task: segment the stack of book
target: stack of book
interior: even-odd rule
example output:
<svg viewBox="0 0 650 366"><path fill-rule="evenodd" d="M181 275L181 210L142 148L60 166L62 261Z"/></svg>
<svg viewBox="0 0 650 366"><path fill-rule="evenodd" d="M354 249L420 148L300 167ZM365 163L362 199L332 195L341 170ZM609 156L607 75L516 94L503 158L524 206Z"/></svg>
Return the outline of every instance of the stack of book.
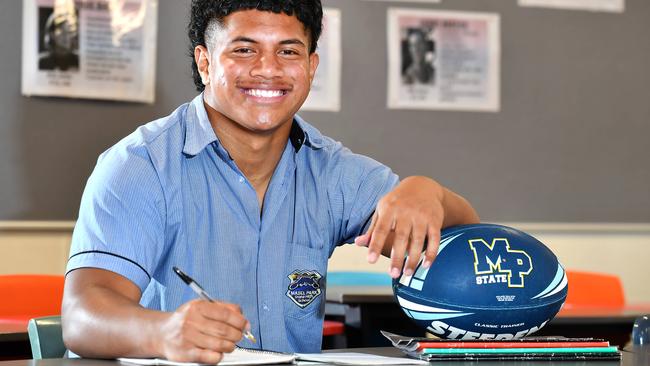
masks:
<svg viewBox="0 0 650 366"><path fill-rule="evenodd" d="M617 346L610 346L609 342L602 339L585 338L547 337L527 337L519 339L501 340L452 340L406 337L382 331L383 335L391 341L393 345L411 357L428 361L443 360L546 360L554 361L569 360L618 360L622 357Z"/></svg>

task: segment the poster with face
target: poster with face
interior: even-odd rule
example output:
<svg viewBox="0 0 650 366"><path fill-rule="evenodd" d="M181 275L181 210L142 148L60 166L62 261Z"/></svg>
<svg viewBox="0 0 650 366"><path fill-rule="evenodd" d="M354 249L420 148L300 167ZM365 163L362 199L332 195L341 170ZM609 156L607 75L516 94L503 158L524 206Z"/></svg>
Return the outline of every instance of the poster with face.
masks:
<svg viewBox="0 0 650 366"><path fill-rule="evenodd" d="M389 8L388 13L388 58L389 62L388 99L388 107L394 109L432 109L494 111L499 111L500 47L499 18L498 14L459 12L415 9Z"/></svg>
<svg viewBox="0 0 650 366"><path fill-rule="evenodd" d="M132 101L154 103L155 64L157 21L157 0L23 0L22 95L30 95Z"/></svg>
<svg viewBox="0 0 650 366"><path fill-rule="evenodd" d="M324 8L323 30L319 40L317 52L320 60L311 88L309 95L301 109L315 111L340 111L340 86L341 64L341 13L339 9L331 8Z"/></svg>

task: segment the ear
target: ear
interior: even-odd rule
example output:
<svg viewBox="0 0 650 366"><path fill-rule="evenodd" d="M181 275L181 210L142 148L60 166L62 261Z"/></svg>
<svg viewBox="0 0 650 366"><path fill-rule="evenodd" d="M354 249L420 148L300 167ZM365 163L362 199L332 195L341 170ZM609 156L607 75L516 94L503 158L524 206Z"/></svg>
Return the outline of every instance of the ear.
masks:
<svg viewBox="0 0 650 366"><path fill-rule="evenodd" d="M197 65L198 71L201 77L202 81L204 85L208 85L210 81L209 74L210 57L208 50L205 46L199 45L194 48L194 58Z"/></svg>
<svg viewBox="0 0 650 366"><path fill-rule="evenodd" d="M317 52L313 52L309 57L310 63L309 78L310 76L310 85L313 80L319 63L319 56Z"/></svg>

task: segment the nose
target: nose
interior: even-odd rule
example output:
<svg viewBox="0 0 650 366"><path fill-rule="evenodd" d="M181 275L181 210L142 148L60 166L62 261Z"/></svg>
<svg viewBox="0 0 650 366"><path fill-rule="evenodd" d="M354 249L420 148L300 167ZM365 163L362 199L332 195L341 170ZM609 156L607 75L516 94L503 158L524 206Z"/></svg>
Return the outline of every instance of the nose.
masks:
<svg viewBox="0 0 650 366"><path fill-rule="evenodd" d="M284 72L282 66L281 61L277 55L273 54L261 54L256 60L251 70L251 76L256 77L261 77L266 79L270 79L277 78L283 76Z"/></svg>

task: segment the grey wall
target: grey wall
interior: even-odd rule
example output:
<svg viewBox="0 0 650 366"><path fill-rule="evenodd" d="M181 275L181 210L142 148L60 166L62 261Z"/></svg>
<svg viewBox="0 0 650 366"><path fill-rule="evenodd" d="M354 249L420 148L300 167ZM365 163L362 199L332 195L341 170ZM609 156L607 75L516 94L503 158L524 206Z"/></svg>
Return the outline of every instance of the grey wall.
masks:
<svg viewBox="0 0 650 366"><path fill-rule="evenodd" d="M486 221L650 222L650 40L650 1L628 0L625 14L594 13L517 7L515 0L443 0L442 4L418 4L340 0L324 0L324 5L341 8L343 33L342 112L311 112L301 114L327 134L343 142L353 150L386 163L402 176L417 174L430 175L469 198ZM0 220L75 220L81 194L98 154L141 124L168 113L195 95L189 74L185 30L189 0L160 0L157 66L156 103L151 105L52 98L27 98L20 96L21 1L0 0ZM498 113L386 110L386 9L395 6L498 12L502 22L502 110Z"/></svg>

